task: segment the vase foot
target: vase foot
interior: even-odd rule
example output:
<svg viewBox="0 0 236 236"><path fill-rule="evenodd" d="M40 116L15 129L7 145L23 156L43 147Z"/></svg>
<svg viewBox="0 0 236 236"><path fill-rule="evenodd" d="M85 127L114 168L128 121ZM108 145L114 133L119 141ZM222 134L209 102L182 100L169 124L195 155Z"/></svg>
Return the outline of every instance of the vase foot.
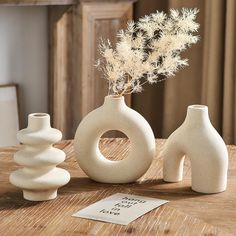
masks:
<svg viewBox="0 0 236 236"><path fill-rule="evenodd" d="M32 201L45 201L55 199L57 196L57 190L51 190L39 191L23 190L23 195L24 199Z"/></svg>
<svg viewBox="0 0 236 236"><path fill-rule="evenodd" d="M211 188L207 189L200 189L192 186L192 187L191 189L195 192L205 194L215 194L220 193L226 191L226 188L222 188L210 189Z"/></svg>

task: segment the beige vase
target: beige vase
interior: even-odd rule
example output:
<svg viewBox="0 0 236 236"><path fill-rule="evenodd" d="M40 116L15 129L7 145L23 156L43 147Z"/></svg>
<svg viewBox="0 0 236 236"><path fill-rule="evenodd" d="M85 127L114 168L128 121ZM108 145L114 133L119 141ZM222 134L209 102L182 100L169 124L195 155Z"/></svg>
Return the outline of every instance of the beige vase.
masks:
<svg viewBox="0 0 236 236"><path fill-rule="evenodd" d="M108 183L127 183L132 182L138 179L147 171L150 166L155 153L155 139L151 128L146 120L137 112L127 106L124 101L124 97L119 97L107 96L103 105L90 113L82 120L76 132L74 146L78 163L84 172L92 179L99 182ZM103 134L110 130L118 130L126 134L130 140L131 146L129 152L128 157L122 160L114 161L109 160L104 157L100 151L98 146L100 138Z"/></svg>
<svg viewBox="0 0 236 236"><path fill-rule="evenodd" d="M24 144L24 147L14 155L15 162L24 167L11 173L10 178L10 182L14 185L22 189L23 189L23 195L25 199L33 201L39 201L50 200L56 198L58 188L68 183L70 179L70 174L66 170L55 167L57 165L65 160L65 153L51 145L61 140L62 136L61 131L51 128L50 123L50 115L43 113L35 113L28 116L28 127L18 132L17 139Z"/></svg>
<svg viewBox="0 0 236 236"><path fill-rule="evenodd" d="M228 154L226 146L223 140L212 125L209 119L207 106L199 105L193 105L188 107L187 115L184 122L168 139L164 147L162 154L164 158L164 166L163 170L164 180L168 182L177 182L182 180L183 174L184 155L188 156L191 162L192 180L192 189L197 192L204 193L218 193L226 190L227 182Z"/></svg>

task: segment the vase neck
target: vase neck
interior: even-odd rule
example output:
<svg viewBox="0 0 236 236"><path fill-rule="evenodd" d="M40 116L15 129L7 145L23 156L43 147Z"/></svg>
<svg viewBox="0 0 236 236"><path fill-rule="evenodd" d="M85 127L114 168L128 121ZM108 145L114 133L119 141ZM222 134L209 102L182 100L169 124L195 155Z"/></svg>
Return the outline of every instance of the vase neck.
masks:
<svg viewBox="0 0 236 236"><path fill-rule="evenodd" d="M123 96L117 97L119 96L115 97L117 96L106 96L104 102L104 106L105 106L109 109L116 109L125 105L124 97Z"/></svg>
<svg viewBox="0 0 236 236"><path fill-rule="evenodd" d="M187 114L185 119L184 123L190 125L188 124L197 125L201 125L210 123L208 112L208 107L204 105L190 105L192 106L188 106Z"/></svg>
<svg viewBox="0 0 236 236"><path fill-rule="evenodd" d="M28 126L27 128L33 131L39 131L37 130L47 129L51 127L50 122L50 116L48 114L44 113L33 113L28 116Z"/></svg>

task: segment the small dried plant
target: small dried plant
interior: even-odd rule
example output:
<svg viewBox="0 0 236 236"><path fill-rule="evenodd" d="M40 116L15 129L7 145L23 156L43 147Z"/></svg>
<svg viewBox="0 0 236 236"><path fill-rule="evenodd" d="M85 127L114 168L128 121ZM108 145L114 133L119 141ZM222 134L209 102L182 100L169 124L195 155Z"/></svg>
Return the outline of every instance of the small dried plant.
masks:
<svg viewBox="0 0 236 236"><path fill-rule="evenodd" d="M198 41L199 37L192 34L199 29L199 24L195 22L198 9L188 9L184 8L180 10L171 9L169 15L158 11L150 15L142 17L136 22L130 21L127 25L127 29L119 31L117 35L118 39L114 49L109 40L100 42L99 51L102 57L98 62L96 66L103 72L105 78L109 83L109 90L108 94L119 96L142 91L142 86L146 83L152 84L163 80L174 75L181 68L188 65L188 60L181 58L180 53Z"/></svg>

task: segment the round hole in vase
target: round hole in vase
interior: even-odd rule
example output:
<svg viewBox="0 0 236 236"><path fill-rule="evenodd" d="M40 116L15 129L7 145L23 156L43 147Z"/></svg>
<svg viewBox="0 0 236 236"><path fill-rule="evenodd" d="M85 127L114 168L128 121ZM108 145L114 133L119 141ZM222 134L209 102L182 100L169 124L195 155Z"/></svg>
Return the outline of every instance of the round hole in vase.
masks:
<svg viewBox="0 0 236 236"><path fill-rule="evenodd" d="M150 166L156 150L154 135L150 126L146 120L138 113L126 105L123 97L117 97L107 96L103 105L88 114L82 121L77 129L75 136L74 145L77 160L82 170L92 179L98 182L109 183L129 183L135 181L145 174ZM130 144L130 150L127 157L123 160L115 161L108 160L99 150L99 140L102 135L109 130L118 130L124 133L129 138Z"/></svg>
<svg viewBox="0 0 236 236"><path fill-rule="evenodd" d="M128 157L130 150L130 141L128 137L122 132L118 130L109 130L102 135L99 142L99 149L102 155L107 159L111 161L119 161L124 159ZM103 142L102 140L103 138Z"/></svg>

